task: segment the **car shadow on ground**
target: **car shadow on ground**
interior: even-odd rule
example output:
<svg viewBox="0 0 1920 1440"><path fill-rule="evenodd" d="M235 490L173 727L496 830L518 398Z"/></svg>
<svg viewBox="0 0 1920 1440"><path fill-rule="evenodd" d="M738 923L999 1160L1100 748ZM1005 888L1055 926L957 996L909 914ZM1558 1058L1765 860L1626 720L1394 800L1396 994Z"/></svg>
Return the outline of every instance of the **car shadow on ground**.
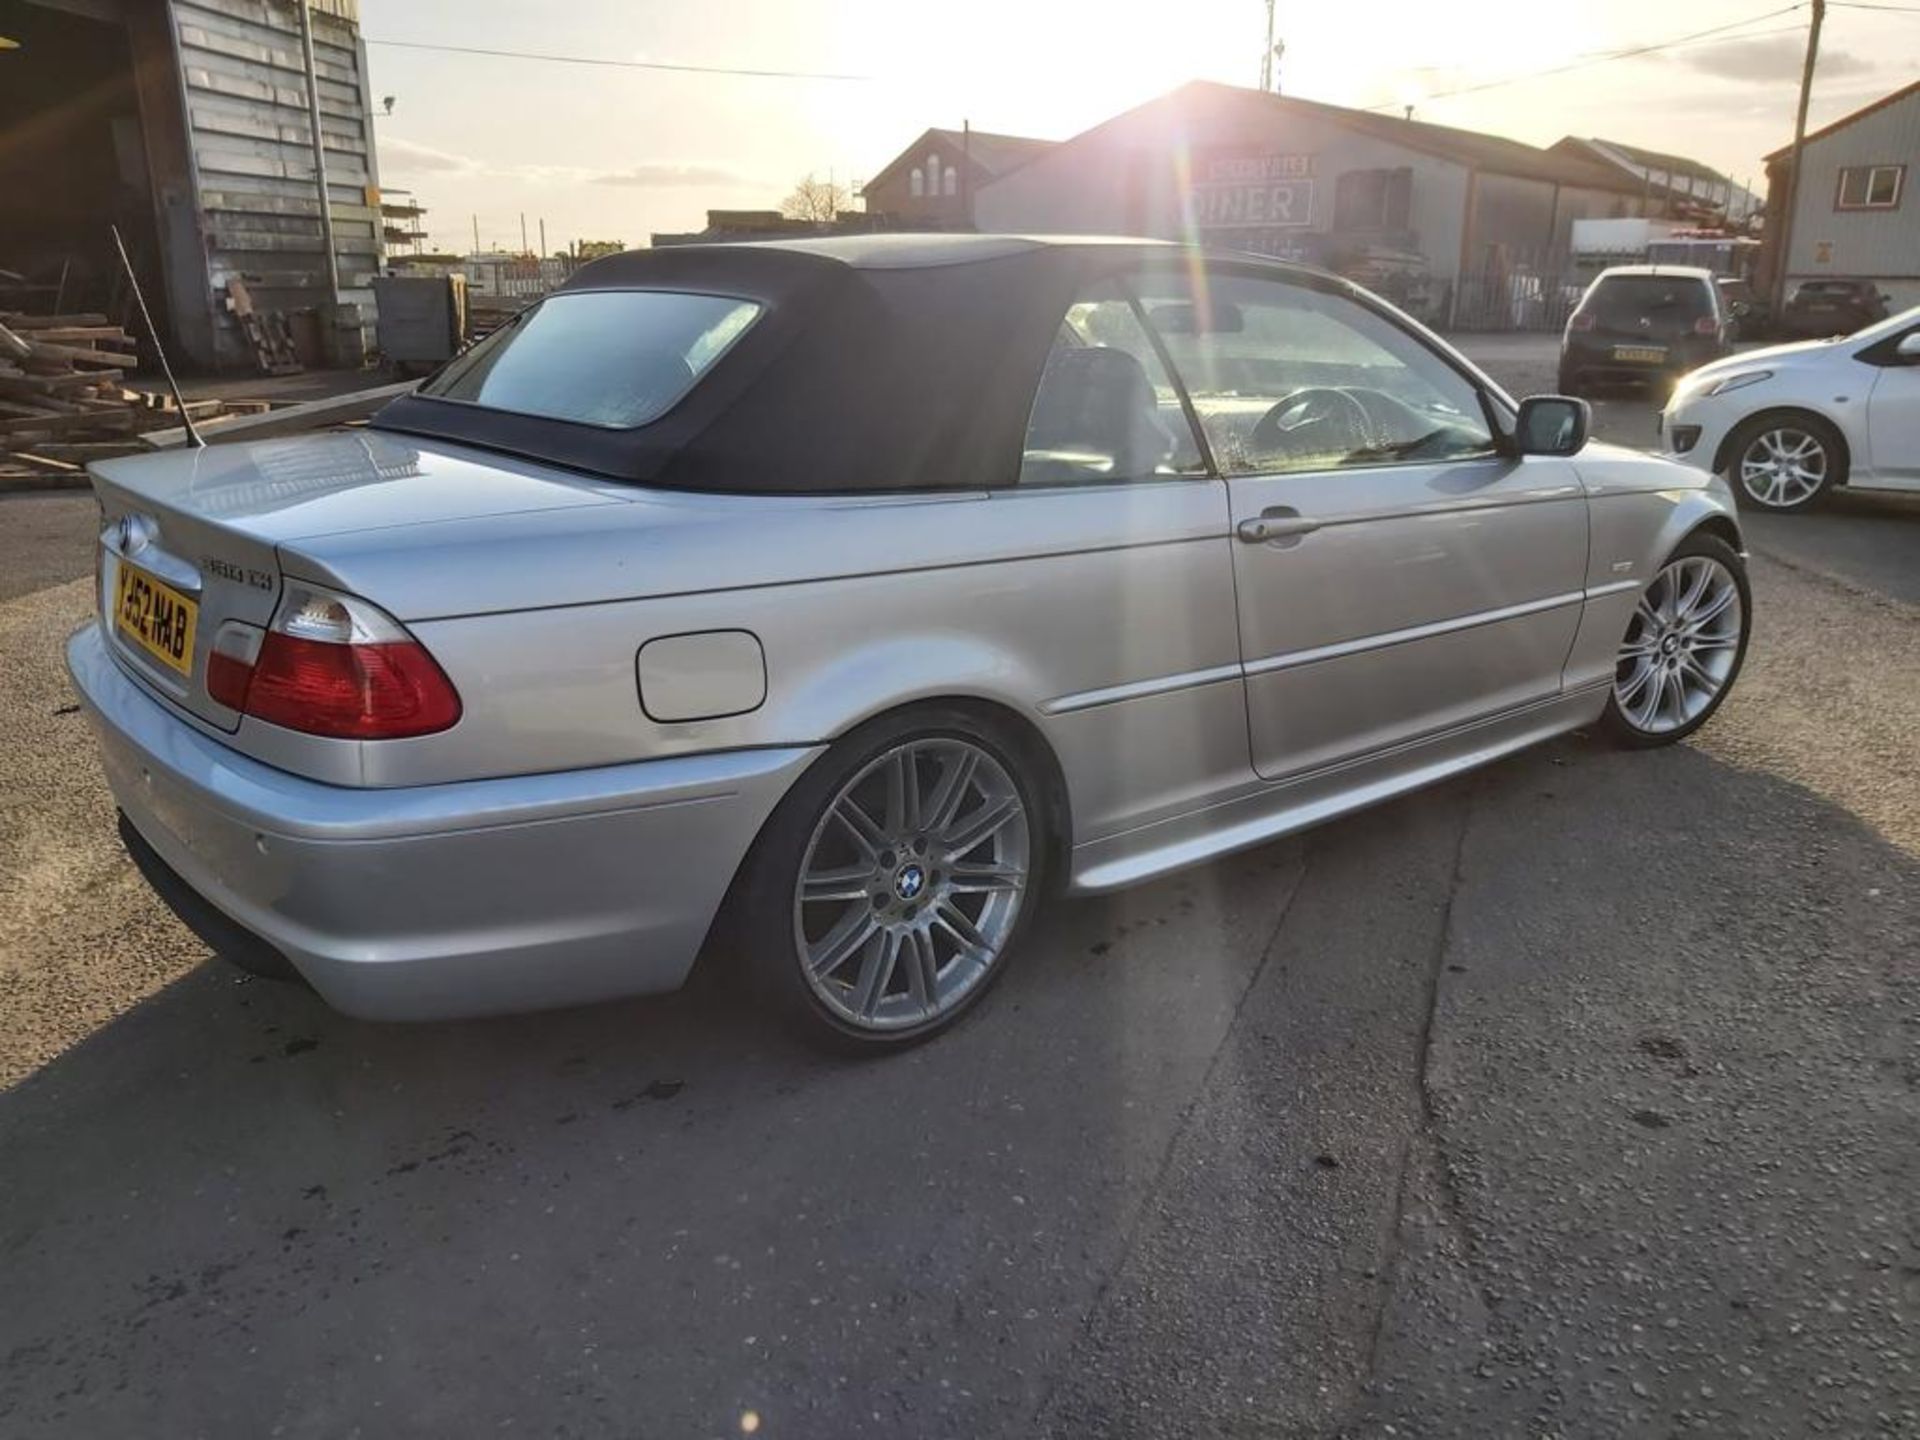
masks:
<svg viewBox="0 0 1920 1440"><path fill-rule="evenodd" d="M1396 1286L1444 1283L1394 1259L1409 1136L1437 1124L1419 1085L1435 1007L1484 968L1448 962L1465 914L1546 937L1508 989L1481 990L1474 1022L1521 1031L1565 1010L1556 986L1585 986L1635 888L1703 917L1663 959L1693 967L1692 985L1724 966L1764 999L1770 981L1755 947L1819 890L1817 870L1753 865L1779 837L1817 834L1830 873L1920 891L1914 862L1805 790L1684 750L1629 757L1575 738L1313 833L1113 898L1058 904L983 1012L939 1042L883 1062L830 1060L799 1047L747 1006L722 970L670 998L458 1025L380 1027L334 1015L310 993L203 965L0 1096L0 1289L0 1429L12 1433L446 1434L518 1426L536 1433L737 1434L749 1413L784 1418L787 1435L1071 1433L1106 1410L1112 1433L1172 1434L1201 1407L1325 1425L1357 1401L1371 1365L1418 1333L1381 1323ZM1153 1387L1181 1400L1134 1419L1112 1397ZM1779 1058L1757 1043L1727 1056L1757 1086ZM1499 1211L1463 1172L1464 1235ZM1850 944L1853 900L1819 918L1821 943ZM1474 836L1528 838L1478 874ZM1862 1035L1892 1014L1833 1002ZM1678 803L1673 833L1648 847L1643 826ZM1676 869L1681 839L1713 841Z"/></svg>

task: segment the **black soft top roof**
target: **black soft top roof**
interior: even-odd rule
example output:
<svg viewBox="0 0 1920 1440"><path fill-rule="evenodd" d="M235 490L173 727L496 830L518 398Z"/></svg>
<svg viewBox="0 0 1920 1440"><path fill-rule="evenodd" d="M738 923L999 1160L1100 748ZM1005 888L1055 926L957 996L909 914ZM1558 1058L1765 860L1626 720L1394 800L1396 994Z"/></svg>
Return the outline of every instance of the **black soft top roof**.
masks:
<svg viewBox="0 0 1920 1440"><path fill-rule="evenodd" d="M1183 253L1167 242L1038 239L984 235L894 234L655 249L618 254L585 265L558 293L664 288L760 301L765 313L679 402L652 423L621 431L408 394L378 412L375 427L473 444L642 484L703 490L801 493L916 488L980 488L1013 482L1035 389L1059 321L1078 290L1104 273Z"/></svg>

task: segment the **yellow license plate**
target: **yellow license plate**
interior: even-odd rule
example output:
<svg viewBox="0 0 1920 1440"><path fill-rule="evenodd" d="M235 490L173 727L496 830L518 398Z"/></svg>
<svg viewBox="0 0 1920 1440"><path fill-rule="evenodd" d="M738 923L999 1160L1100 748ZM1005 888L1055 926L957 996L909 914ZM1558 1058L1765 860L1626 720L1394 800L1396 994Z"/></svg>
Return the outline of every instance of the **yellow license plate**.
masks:
<svg viewBox="0 0 1920 1440"><path fill-rule="evenodd" d="M191 674L197 603L150 574L123 560L118 571L115 623L118 630L159 661L185 677Z"/></svg>
<svg viewBox="0 0 1920 1440"><path fill-rule="evenodd" d="M1661 363L1666 357L1665 349L1657 348L1616 346L1613 351L1613 357L1616 361L1646 363Z"/></svg>

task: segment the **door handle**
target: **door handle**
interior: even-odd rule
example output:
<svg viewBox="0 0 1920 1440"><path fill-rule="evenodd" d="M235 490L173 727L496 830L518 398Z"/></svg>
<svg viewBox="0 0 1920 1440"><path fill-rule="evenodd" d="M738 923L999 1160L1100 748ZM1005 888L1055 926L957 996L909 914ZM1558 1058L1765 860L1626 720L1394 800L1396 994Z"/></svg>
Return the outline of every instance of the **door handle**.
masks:
<svg viewBox="0 0 1920 1440"><path fill-rule="evenodd" d="M1289 507L1274 507L1257 516L1241 521L1236 528L1237 538L1249 543L1262 543L1278 539L1303 536L1321 528L1322 521L1303 516Z"/></svg>

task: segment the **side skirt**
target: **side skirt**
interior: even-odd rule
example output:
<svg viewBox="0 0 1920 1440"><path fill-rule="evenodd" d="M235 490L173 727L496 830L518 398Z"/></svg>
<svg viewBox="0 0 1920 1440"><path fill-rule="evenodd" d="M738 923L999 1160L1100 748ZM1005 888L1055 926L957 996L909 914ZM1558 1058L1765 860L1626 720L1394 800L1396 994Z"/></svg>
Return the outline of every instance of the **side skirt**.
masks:
<svg viewBox="0 0 1920 1440"><path fill-rule="evenodd" d="M1609 688L1603 682L1388 750L1346 761L1191 812L1077 846L1073 852L1068 891L1083 894L1115 890L1287 835L1440 781L1597 720L1604 709Z"/></svg>

